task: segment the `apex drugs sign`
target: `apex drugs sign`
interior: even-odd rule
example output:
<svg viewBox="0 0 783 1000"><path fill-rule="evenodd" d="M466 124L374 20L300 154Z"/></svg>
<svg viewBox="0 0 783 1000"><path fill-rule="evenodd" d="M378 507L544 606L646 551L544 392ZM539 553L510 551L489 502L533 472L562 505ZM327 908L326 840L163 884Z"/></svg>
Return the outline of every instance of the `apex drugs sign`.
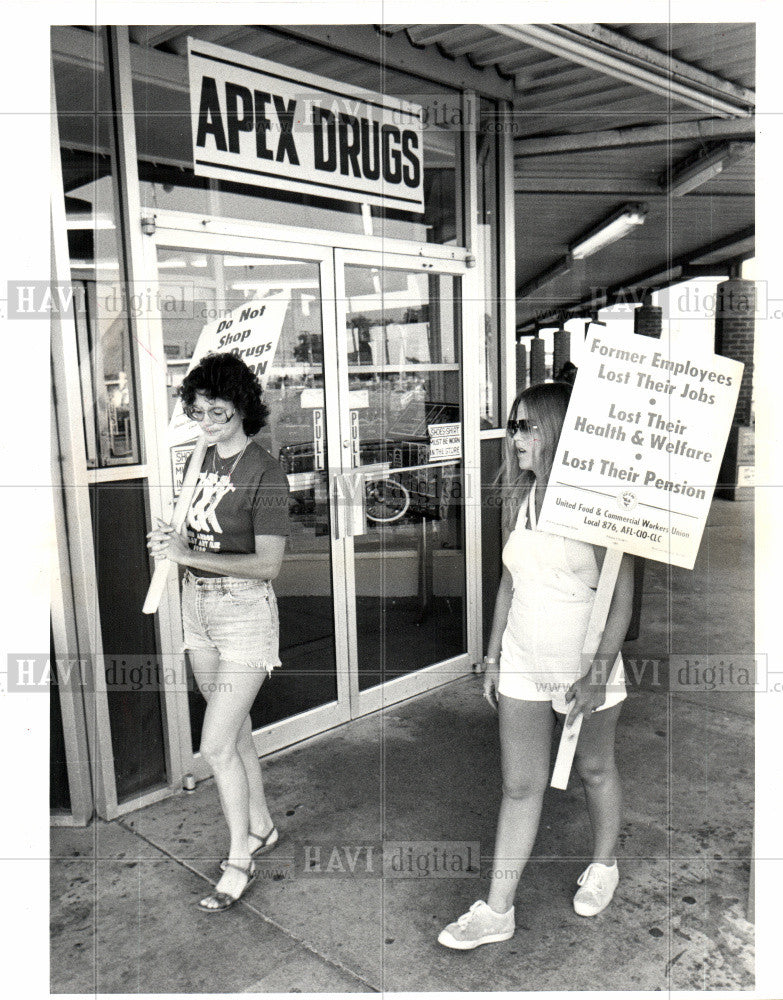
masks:
<svg viewBox="0 0 783 1000"><path fill-rule="evenodd" d="M644 336L610 334L603 331L588 336L554 460L539 523L540 529L689 569L693 569L736 405L744 365L714 354L696 355L679 346L669 347Z"/></svg>
<svg viewBox="0 0 783 1000"><path fill-rule="evenodd" d="M420 106L191 38L188 42L188 66L195 173L199 176L279 188L353 202L361 202L423 213L423 115Z"/></svg>

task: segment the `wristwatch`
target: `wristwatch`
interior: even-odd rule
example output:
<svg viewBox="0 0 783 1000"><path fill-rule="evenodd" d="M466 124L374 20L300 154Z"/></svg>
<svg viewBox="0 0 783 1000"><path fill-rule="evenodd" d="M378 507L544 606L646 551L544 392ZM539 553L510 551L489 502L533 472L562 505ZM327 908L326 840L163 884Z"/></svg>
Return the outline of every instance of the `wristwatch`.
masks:
<svg viewBox="0 0 783 1000"><path fill-rule="evenodd" d="M484 656L483 661L486 664L493 665L497 665L499 661L497 657L492 657Z"/></svg>

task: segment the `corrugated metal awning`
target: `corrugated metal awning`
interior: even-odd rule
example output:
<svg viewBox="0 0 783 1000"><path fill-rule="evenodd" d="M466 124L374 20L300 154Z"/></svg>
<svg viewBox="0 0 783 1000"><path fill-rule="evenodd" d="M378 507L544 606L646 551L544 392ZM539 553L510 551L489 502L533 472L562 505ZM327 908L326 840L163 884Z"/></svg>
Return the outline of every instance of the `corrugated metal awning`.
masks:
<svg viewBox="0 0 783 1000"><path fill-rule="evenodd" d="M183 55L189 34L284 63L298 64L303 41L311 47L306 69L327 76L337 73L343 54L353 55L351 82L374 90L383 87L382 67L393 51L395 68L513 101L518 289L523 290L564 258L573 240L627 202L644 202L648 210L644 225L621 241L571 266L569 272L517 300L517 327L524 333L595 308L596 288L614 292L648 283L660 286L682 278L689 268L710 265L718 274L753 252L754 186L752 145L754 134L755 25L751 23L624 23L563 25L391 24L338 26L231 26L130 27L134 43ZM671 173L704 157L715 159L730 143L733 152L720 174L710 173L691 192L677 196L666 192Z"/></svg>

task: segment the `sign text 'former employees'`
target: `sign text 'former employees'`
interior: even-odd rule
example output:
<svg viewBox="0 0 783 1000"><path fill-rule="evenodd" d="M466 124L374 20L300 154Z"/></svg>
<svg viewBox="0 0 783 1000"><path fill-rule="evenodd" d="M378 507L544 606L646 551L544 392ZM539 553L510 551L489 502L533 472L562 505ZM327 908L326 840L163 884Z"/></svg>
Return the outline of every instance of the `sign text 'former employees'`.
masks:
<svg viewBox="0 0 783 1000"><path fill-rule="evenodd" d="M693 356L678 346L651 350L646 337L602 333L589 338L559 440L540 523L549 531L692 569L735 409L743 365L718 355Z"/></svg>

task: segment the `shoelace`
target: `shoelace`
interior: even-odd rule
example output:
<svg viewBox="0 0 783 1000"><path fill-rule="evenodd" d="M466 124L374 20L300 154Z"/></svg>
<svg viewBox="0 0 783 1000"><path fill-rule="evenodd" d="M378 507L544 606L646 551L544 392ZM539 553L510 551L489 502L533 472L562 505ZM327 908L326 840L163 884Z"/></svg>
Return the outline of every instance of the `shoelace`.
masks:
<svg viewBox="0 0 783 1000"><path fill-rule="evenodd" d="M472 905L467 912L459 917L457 921L457 924L460 929L465 929L472 918L474 913L481 905L482 901L479 900Z"/></svg>
<svg viewBox="0 0 783 1000"><path fill-rule="evenodd" d="M590 884L585 887L589 890L601 892L605 888L602 871L593 863L578 877L577 884L584 887L588 880Z"/></svg>

